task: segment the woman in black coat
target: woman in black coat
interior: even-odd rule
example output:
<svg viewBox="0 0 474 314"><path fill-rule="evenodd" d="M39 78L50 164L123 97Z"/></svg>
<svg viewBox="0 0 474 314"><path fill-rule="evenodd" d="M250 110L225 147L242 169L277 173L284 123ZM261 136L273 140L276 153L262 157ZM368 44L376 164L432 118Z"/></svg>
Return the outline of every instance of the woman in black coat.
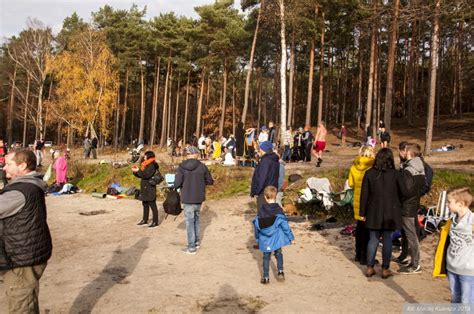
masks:
<svg viewBox="0 0 474 314"><path fill-rule="evenodd" d="M383 236L383 246L382 255L383 259L382 268L382 278L385 279L393 275L389 269L392 251L392 232L401 228L401 206L399 198L400 192L400 185L399 172L395 169L393 153L389 148L383 148L377 154L375 158L374 166L365 173L361 188L360 215L365 221L366 228L369 229L370 238L367 250L367 269L366 276L371 278L375 273L374 267L375 261L375 257L380 237Z"/></svg>
<svg viewBox="0 0 474 314"><path fill-rule="evenodd" d="M158 211L156 201L156 186L151 184L150 185L150 180L155 174L159 168L155 158L155 154L151 151L147 151L144 155L144 159L140 166L132 166L133 174L137 177L141 179L140 187L140 198L142 202L143 206L143 219L136 225L141 226L145 226L148 222L149 210L151 207L152 213L152 222L149 226L149 228L154 228L158 226Z"/></svg>

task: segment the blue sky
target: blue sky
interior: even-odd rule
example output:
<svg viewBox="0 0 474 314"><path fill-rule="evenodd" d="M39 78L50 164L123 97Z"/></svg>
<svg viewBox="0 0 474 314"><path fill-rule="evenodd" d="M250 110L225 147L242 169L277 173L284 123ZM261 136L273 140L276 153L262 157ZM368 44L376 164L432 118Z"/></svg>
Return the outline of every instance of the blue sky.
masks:
<svg viewBox="0 0 474 314"><path fill-rule="evenodd" d="M0 0L0 42L4 42L6 38L10 37L17 34L26 27L26 19L31 18L38 19L46 25L51 27L56 34L60 30L63 20L75 11L86 21L89 21L91 13L97 11L101 7L107 4L115 8L126 9L130 8L133 3L137 4L141 8L147 5L147 18L150 18L162 12L174 11L178 15L183 15L195 17L194 7L204 4L209 4L214 2L214 0L137 0L133 1L121 0L17 0ZM235 0L235 7L240 6L240 0Z"/></svg>

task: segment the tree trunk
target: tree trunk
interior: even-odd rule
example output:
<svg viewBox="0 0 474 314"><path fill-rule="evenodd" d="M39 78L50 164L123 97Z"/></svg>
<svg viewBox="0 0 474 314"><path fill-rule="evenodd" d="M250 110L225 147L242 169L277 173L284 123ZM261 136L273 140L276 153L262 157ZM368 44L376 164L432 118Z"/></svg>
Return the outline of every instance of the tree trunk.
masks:
<svg viewBox="0 0 474 314"><path fill-rule="evenodd" d="M126 123L128 104L128 94L129 74L129 70L127 67L125 77L125 88L124 97L123 112L121 128L120 136L121 140L122 147L125 143L125 135Z"/></svg>
<svg viewBox="0 0 474 314"><path fill-rule="evenodd" d="M149 142L152 149L153 147L156 136L156 126L158 114L158 102L159 92L160 72L160 68L161 58L157 56L157 60L156 71L154 88L153 97L152 108L151 127L150 138Z"/></svg>
<svg viewBox="0 0 474 314"><path fill-rule="evenodd" d="M369 75L368 84L368 93L367 97L366 114L365 125L364 132L369 128L371 122L372 114L373 106L372 108L373 98L374 82L375 64L376 60L375 59L377 39L377 27L373 25L372 30L371 38L370 59Z"/></svg>
<svg viewBox="0 0 474 314"><path fill-rule="evenodd" d="M118 147L119 129L120 117L120 88L118 88L117 93L117 99L115 107L115 113L114 132L114 148L115 152L117 151Z"/></svg>
<svg viewBox="0 0 474 314"><path fill-rule="evenodd" d="M235 101L236 93L235 84L235 80L234 78L232 85L232 133L235 137L236 131L236 110Z"/></svg>
<svg viewBox="0 0 474 314"><path fill-rule="evenodd" d="M180 77L181 73L179 71L178 75L178 79L176 95L176 103L175 112L174 131L174 137L176 141L178 138L178 116L179 110L180 92Z"/></svg>
<svg viewBox="0 0 474 314"><path fill-rule="evenodd" d="M197 116L196 125L196 134L200 134L201 132L201 122L202 108L204 92L204 88L205 76L206 68L205 66L202 70L201 77L201 84L199 97L198 104Z"/></svg>
<svg viewBox="0 0 474 314"><path fill-rule="evenodd" d="M166 145L166 123L167 119L168 95L168 88L169 80L171 65L171 50L168 59L167 69L165 81L164 96L163 104L162 125L160 141L160 146L163 147Z"/></svg>
<svg viewBox="0 0 474 314"><path fill-rule="evenodd" d="M359 53L358 60L359 65L358 82L358 100L357 119L357 132L359 132L361 124L362 111L362 100L363 70L362 53L360 35L359 38L359 48L358 55Z"/></svg>
<svg viewBox="0 0 474 314"><path fill-rule="evenodd" d="M322 120L323 105L324 85L324 50L325 40L324 36L325 36L324 14L324 12L322 12L322 13L322 18L323 24L322 22L321 37L321 44L320 53L321 53L320 60L319 77L319 81L318 112L318 125Z"/></svg>
<svg viewBox="0 0 474 314"><path fill-rule="evenodd" d="M173 69L172 67L170 71L169 84L169 88L168 105L167 124L166 137L167 139L171 137L171 126L172 106L172 96L173 76Z"/></svg>
<svg viewBox="0 0 474 314"><path fill-rule="evenodd" d="M288 124L291 125L292 123L293 100L293 95L294 95L293 91L295 66L295 34L293 31L291 40L290 57L290 66L289 83L289 87L288 92L289 90L288 105Z"/></svg>
<svg viewBox="0 0 474 314"><path fill-rule="evenodd" d="M189 98L190 82L191 70L189 70L188 73L188 75L186 87L185 109L184 123L183 128L183 145L185 145L186 144L187 132L188 111ZM199 136L198 132L197 134L196 132L197 136Z"/></svg>
<svg viewBox="0 0 474 314"><path fill-rule="evenodd" d="M8 144L11 145L13 140L12 133L13 118L13 114L15 98L16 77L17 71L17 66L15 65L13 74L11 90L10 95L10 99L8 113L7 128L7 132Z"/></svg>
<svg viewBox="0 0 474 314"><path fill-rule="evenodd" d="M145 112L145 92L144 75L144 71L142 62L140 59L140 78L141 86L140 84L141 90L141 101L140 114L139 135L139 142L142 142L144 138L144 132Z"/></svg>
<svg viewBox="0 0 474 314"><path fill-rule="evenodd" d="M224 60L223 71L223 83L222 98L221 115L219 127L219 137L222 137L224 132L224 126L226 110L226 100L227 92L226 94L227 88L227 60Z"/></svg>
<svg viewBox="0 0 474 314"><path fill-rule="evenodd" d="M315 39L314 41L314 37L311 41L310 56L309 74L308 78L307 97L306 108L306 112L305 125L310 126L311 124L311 109L312 99L313 85L314 63Z"/></svg>
<svg viewBox="0 0 474 314"><path fill-rule="evenodd" d="M415 65L416 51L415 47L417 47L417 35L416 37L417 29L417 21L415 20L413 24L412 31L412 35L410 47L410 59L409 63L408 86L408 100L407 104L408 104L407 108L408 124L410 127L413 123L413 110L415 102Z"/></svg>
<svg viewBox="0 0 474 314"><path fill-rule="evenodd" d="M23 140L22 138L23 147L26 147L26 143L27 127L29 101L30 83L31 79L29 74L27 74L27 86L25 99L24 106L23 126Z"/></svg>
<svg viewBox="0 0 474 314"><path fill-rule="evenodd" d="M280 12L280 18L281 26L280 30L281 42L281 52L280 73L281 95L281 102L280 113L281 117L280 121L281 125L281 130L280 135L282 138L281 140L283 141L283 136L286 131L287 111L286 103L287 99L286 92L286 67L287 59L286 52L285 29L285 23L284 12L285 14L284 0L279 0Z"/></svg>
<svg viewBox="0 0 474 314"><path fill-rule="evenodd" d="M349 52L346 52L346 56L344 68L344 76L342 92L342 105L341 120L341 124L344 125L345 123L346 103L347 86L348 76L348 70L349 64L348 66L349 60Z"/></svg>
<svg viewBox="0 0 474 314"><path fill-rule="evenodd" d="M397 41L398 27L398 18L399 14L400 0L394 0L393 7L393 13L389 44L386 85L385 104L384 117L384 121L387 131L390 131L391 127L392 106L393 92L393 79L395 62L396 56L396 52L398 40Z"/></svg>
<svg viewBox="0 0 474 314"><path fill-rule="evenodd" d="M426 138L425 147L424 151L425 155L431 155L431 146L433 131L433 125L435 104L436 86L437 73L438 63L438 50L439 40L440 24L439 19L441 7L441 0L436 0L435 14L434 18L432 38L431 41L431 72L430 81L429 102L427 119Z"/></svg>
<svg viewBox="0 0 474 314"><path fill-rule="evenodd" d="M252 44L249 62L249 67L247 71L244 99L244 106L243 108L241 120L245 127L245 123L248 106L248 102L250 89L250 82L252 71L254 59L254 56L256 44L260 21L262 9L264 4L264 0L260 0L260 6L257 18L256 26L253 39Z"/></svg>
<svg viewBox="0 0 474 314"><path fill-rule="evenodd" d="M43 79L40 83L38 93L38 100L37 119L37 132L40 134L38 135L40 138L44 138L43 117L42 119L43 111L43 96L42 98L44 85L44 81Z"/></svg>

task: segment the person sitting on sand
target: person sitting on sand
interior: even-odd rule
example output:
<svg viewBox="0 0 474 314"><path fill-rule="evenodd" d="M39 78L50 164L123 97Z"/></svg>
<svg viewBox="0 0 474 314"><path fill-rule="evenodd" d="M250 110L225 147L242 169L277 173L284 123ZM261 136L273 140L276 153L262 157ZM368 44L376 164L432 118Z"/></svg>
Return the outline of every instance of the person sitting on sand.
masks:
<svg viewBox="0 0 474 314"><path fill-rule="evenodd" d="M277 188L274 186L267 186L263 192L266 202L258 210L257 216L253 221L255 229L255 238L258 244L259 249L263 252L263 276L261 280L262 284L269 284L269 270L271 254L273 253L277 261L277 272L278 270L277 280L282 281L285 279L283 264L283 258L282 247L291 244L294 240L294 236L288 224L288 220L284 214L282 208L276 202Z"/></svg>

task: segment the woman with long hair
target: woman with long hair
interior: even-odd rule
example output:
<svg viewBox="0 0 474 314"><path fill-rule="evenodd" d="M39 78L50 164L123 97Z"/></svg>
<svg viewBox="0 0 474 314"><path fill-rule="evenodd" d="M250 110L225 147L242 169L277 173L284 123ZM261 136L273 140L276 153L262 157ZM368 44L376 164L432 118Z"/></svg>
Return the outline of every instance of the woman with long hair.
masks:
<svg viewBox="0 0 474 314"><path fill-rule="evenodd" d="M158 171L159 167L156 161L155 154L151 151L147 151L144 155L143 161L140 165L140 167L136 166L137 165L132 166L132 171L135 176L141 179L140 186L140 198L142 202L143 208L143 217L141 221L136 225L141 226L146 226L148 223L149 211L151 208L152 214L152 223L147 227L154 228L158 227L158 211L156 201L156 186L151 184L150 180L155 174Z"/></svg>
<svg viewBox="0 0 474 314"><path fill-rule="evenodd" d="M399 172L395 168L393 153L389 148L383 148L376 155L373 167L365 173L362 183L360 203L360 214L361 220L365 221L365 226L369 231L370 240L367 249L367 267L366 276L371 277L376 274L374 267L377 248L381 237L383 238L382 261L382 278L385 279L393 275L390 269L390 263L392 251L392 232L401 228L401 206L399 198L400 188Z"/></svg>

